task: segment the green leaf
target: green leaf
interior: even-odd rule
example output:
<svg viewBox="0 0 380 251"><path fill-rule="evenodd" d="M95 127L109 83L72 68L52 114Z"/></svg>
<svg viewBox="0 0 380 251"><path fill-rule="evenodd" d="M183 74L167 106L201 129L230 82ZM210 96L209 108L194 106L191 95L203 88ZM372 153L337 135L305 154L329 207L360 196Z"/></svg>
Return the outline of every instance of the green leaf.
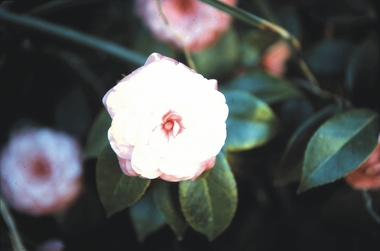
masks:
<svg viewBox="0 0 380 251"><path fill-rule="evenodd" d="M346 64L351 51L354 47L353 44L348 41L344 40L332 39L326 39L315 46L305 53L305 60L307 64L314 73L323 75L336 74L344 70Z"/></svg>
<svg viewBox="0 0 380 251"><path fill-rule="evenodd" d="M200 177L193 181L182 181L179 185L179 190L181 207L187 221L192 228L201 233L207 236L210 241L214 239L224 231L230 224L235 212L237 204L237 192L236 183L227 161L224 155L219 153L216 158L216 163L207 176Z"/></svg>
<svg viewBox="0 0 380 251"><path fill-rule="evenodd" d="M227 86L228 90L234 89L246 91L259 98L265 102L270 104L302 96L302 93L292 86L291 83L282 78L274 76L264 71L257 71L248 73L238 77L231 81Z"/></svg>
<svg viewBox="0 0 380 251"><path fill-rule="evenodd" d="M234 30L231 29L223 35L215 45L200 52L192 54L192 58L196 66L198 72L207 78L215 78L216 76L220 77L221 74L226 75L232 72L239 58L239 45L237 35Z"/></svg>
<svg viewBox="0 0 380 251"><path fill-rule="evenodd" d="M331 105L321 110L314 114L302 124L298 127L289 140L283 155L279 169L276 173L276 177L274 183L278 186L282 186L292 182L300 181L302 173L302 166L304 157L304 153L306 149L308 143L310 139L316 130L328 119L341 111L341 107Z"/></svg>
<svg viewBox="0 0 380 251"><path fill-rule="evenodd" d="M369 157L377 145L378 130L379 126L378 116L375 112L365 109L352 109L336 116L330 119L318 129L309 142L305 153L305 157L303 166L301 183L298 190L299 193L314 187L329 183L341 178L358 167Z"/></svg>
<svg viewBox="0 0 380 251"><path fill-rule="evenodd" d="M180 210L179 203L177 209L175 202L176 202L170 192L170 183L165 181L157 180L154 185L153 194L155 203L158 209L162 214L166 222L171 228L177 236L178 240L182 240L185 232L188 226L188 225L182 215Z"/></svg>
<svg viewBox="0 0 380 251"><path fill-rule="evenodd" d="M227 138L225 144L228 150L235 151L245 150L260 146L264 144L274 137L278 130L278 119L269 106L261 100L251 95L247 92L241 91L228 91L224 93L229 109L229 115L226 122L227 126Z"/></svg>
<svg viewBox="0 0 380 251"><path fill-rule="evenodd" d="M136 202L145 192L150 183L150 180L137 177L131 177L124 174L121 170L116 155L108 144L100 153L98 159L96 167L96 179L98 192L102 203L106 212L108 218L113 214L130 206Z"/></svg>
<svg viewBox="0 0 380 251"><path fill-rule="evenodd" d="M158 230L162 227L166 225L165 221L160 212L156 206L154 202L153 195L151 191L149 191L144 194L145 195L131 207L129 211L130 217L131 219L138 238L138 241L142 242L148 235Z"/></svg>
<svg viewBox="0 0 380 251"><path fill-rule="evenodd" d="M102 109L96 118L89 132L86 143L84 149L84 158L86 159L90 158L97 157L100 152L105 146L109 144L108 137L108 129L110 128L112 120L108 113L106 109Z"/></svg>
<svg viewBox="0 0 380 251"><path fill-rule="evenodd" d="M378 78L376 78L376 74L372 74L379 68L379 44L372 40L369 39L356 48L353 52L346 70L346 79L345 86L351 93L356 94L357 90L368 90L372 91L378 83Z"/></svg>

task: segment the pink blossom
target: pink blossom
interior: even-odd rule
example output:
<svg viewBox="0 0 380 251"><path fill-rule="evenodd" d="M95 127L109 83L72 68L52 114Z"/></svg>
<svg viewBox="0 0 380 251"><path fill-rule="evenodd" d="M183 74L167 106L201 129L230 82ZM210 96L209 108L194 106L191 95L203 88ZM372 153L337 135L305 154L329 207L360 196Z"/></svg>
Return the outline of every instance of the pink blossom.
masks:
<svg viewBox="0 0 380 251"><path fill-rule="evenodd" d="M63 251L64 249L64 245L62 241L58 239L51 239L39 245L36 249L36 251Z"/></svg>
<svg viewBox="0 0 380 251"><path fill-rule="evenodd" d="M2 151L0 162L0 173L2 193L12 207L21 212L37 216L55 213L63 210L72 204L81 191L82 185L81 179L82 171L80 152L79 148L76 142L66 134L45 128L38 129L34 128L29 128L17 132L12 135L9 142Z"/></svg>
<svg viewBox="0 0 380 251"><path fill-rule="evenodd" d="M194 179L204 171L214 166L216 156L224 144L226 137L226 126L225 122L228 115L228 110L224 95L217 90L217 81L207 79L186 66L172 59L153 52L144 65L123 79L104 96L103 102L113 120L108 135L111 146L117 155L122 171L128 176L138 176L150 179L159 178L169 181L176 181Z"/></svg>
<svg viewBox="0 0 380 251"><path fill-rule="evenodd" d="M363 190L375 190L380 189L380 136L379 134L378 146L366 161L358 168L346 176L345 177L346 182L354 189Z"/></svg>
<svg viewBox="0 0 380 251"><path fill-rule="evenodd" d="M162 12L160 13L156 0L137 0L136 7L137 14L139 15L157 39L163 41L167 42L181 48L185 47L191 51L197 51L202 50L210 46L217 41L221 34L225 32L229 28L231 21L231 16L207 4L203 3L198 0L161 0ZM232 5L236 4L237 0L222 0L222 2ZM165 16L169 24L169 28L164 20L163 15Z"/></svg>
<svg viewBox="0 0 380 251"><path fill-rule="evenodd" d="M291 52L289 46L286 42L282 41L279 41L273 45L268 48L264 54L261 60L261 64L266 70L274 75L282 76L286 71L286 62L289 58L291 56Z"/></svg>

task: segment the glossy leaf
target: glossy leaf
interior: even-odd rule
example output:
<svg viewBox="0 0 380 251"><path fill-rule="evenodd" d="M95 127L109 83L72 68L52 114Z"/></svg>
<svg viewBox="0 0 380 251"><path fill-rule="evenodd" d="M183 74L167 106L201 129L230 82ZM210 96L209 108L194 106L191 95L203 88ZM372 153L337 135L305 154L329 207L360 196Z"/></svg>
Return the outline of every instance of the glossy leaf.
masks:
<svg viewBox="0 0 380 251"><path fill-rule="evenodd" d="M292 182L296 182L300 181L302 173L302 168L305 150L310 139L316 130L328 119L336 114L341 111L341 107L331 105L321 110L314 114L302 124L298 127L291 137L288 142L285 150L282 156L281 163L278 171L276 172L275 185L281 186Z"/></svg>
<svg viewBox="0 0 380 251"><path fill-rule="evenodd" d="M242 75L236 78L229 83L227 87L228 89L233 90L235 89L240 90L247 91L269 104L279 102L297 97L301 97L302 93L292 86L289 82L282 78L274 76L270 74L263 71L256 71L246 74Z"/></svg>
<svg viewBox="0 0 380 251"><path fill-rule="evenodd" d="M181 181L179 187L180 199L181 207L187 221L192 228L201 233L207 236L210 241L214 239L224 231L230 224L235 212L237 204L237 194L236 183L227 161L224 155L220 153L217 156L215 165L208 174L200 177L193 181Z"/></svg>
<svg viewBox="0 0 380 251"><path fill-rule="evenodd" d="M241 91L229 91L224 93L229 109L229 115L226 122L227 126L227 138L225 143L227 150L237 151L241 150L245 150L263 145L264 144L274 137L278 130L278 119L269 106L261 100L251 95L247 92Z"/></svg>
<svg viewBox="0 0 380 251"><path fill-rule="evenodd" d="M166 225L165 221L157 207L154 201L152 192L149 191L144 194L145 195L131 207L129 211L130 216L139 241L142 242L150 234L158 230L162 227Z"/></svg>
<svg viewBox="0 0 380 251"><path fill-rule="evenodd" d="M154 200L156 204L158 209L162 214L166 222L171 228L177 236L178 240L182 240L185 232L188 226L181 212L177 210L173 196L170 193L170 183L163 181L157 180L154 187L153 192Z"/></svg>
<svg viewBox="0 0 380 251"><path fill-rule="evenodd" d="M124 174L121 170L116 155L108 144L100 153L97 161L96 170L96 179L98 192L102 203L105 209L107 216L109 217L113 214L132 205L144 194L146 189L150 183L150 180L137 177L131 177Z"/></svg>
<svg viewBox="0 0 380 251"><path fill-rule="evenodd" d="M95 157L97 157L100 152L105 146L109 144L108 137L108 129L110 128L112 120L108 113L106 109L102 109L96 118L89 132L84 150L84 157L85 159Z"/></svg>
<svg viewBox="0 0 380 251"><path fill-rule="evenodd" d="M375 112L365 109L353 109L340 114L330 119L318 129L309 142L305 153L305 157L302 172L302 179L299 187L298 192L302 192L311 188L335 181L341 178L358 167L366 160L373 151L377 145L378 129L379 125L378 116Z"/></svg>
<svg viewBox="0 0 380 251"><path fill-rule="evenodd" d="M239 58L239 49L238 40L236 32L231 29L227 32L220 38L218 42L211 47L206 49L201 52L192 54L192 58L197 68L197 72L201 74L207 78L215 78L215 76L225 75L232 72Z"/></svg>

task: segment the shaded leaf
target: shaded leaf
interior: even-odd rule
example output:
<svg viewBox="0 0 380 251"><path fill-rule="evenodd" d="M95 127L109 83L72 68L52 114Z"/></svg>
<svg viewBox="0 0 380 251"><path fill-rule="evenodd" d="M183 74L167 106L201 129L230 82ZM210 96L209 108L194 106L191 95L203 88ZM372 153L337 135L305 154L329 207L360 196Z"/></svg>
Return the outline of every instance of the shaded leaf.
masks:
<svg viewBox="0 0 380 251"><path fill-rule="evenodd" d="M178 240L182 240L185 232L188 226L183 217L178 210L176 210L174 198L170 195L170 183L163 181L157 180L154 187L153 192L154 200L158 209L162 214L166 222L171 228L177 236Z"/></svg>
<svg viewBox="0 0 380 251"><path fill-rule="evenodd" d="M221 36L219 40L215 45L200 52L192 54L192 58L196 66L198 72L207 78L214 78L221 75L221 74L225 75L232 72L236 63L239 58L239 52L238 39L235 31L231 29Z"/></svg>
<svg viewBox="0 0 380 251"><path fill-rule="evenodd" d="M150 180L137 177L131 177L124 174L121 170L116 155L108 144L100 153L98 159L96 167L96 179L98 192L102 203L106 211L107 217L109 217L113 214L130 206L136 202L145 192L150 183Z"/></svg>
<svg viewBox="0 0 380 251"><path fill-rule="evenodd" d="M106 109L102 109L96 118L89 132L86 143L84 149L84 157L85 159L95 157L97 157L100 152L105 146L109 144L108 137L108 129L110 128L112 120L108 113Z"/></svg>
<svg viewBox="0 0 380 251"><path fill-rule="evenodd" d="M82 234L95 229L100 226L105 217L104 211L95 191L91 187L86 187L85 191L81 195L77 200L73 206L63 213L54 215L54 217L57 221L60 229L66 235L73 236L77 235Z"/></svg>
<svg viewBox="0 0 380 251"><path fill-rule="evenodd" d="M379 67L379 45L373 41L369 39L355 49L351 56L349 63L346 70L346 77L345 86L351 95L355 98L361 98L364 96L371 96L367 94L371 93L379 83L379 74L377 74ZM378 99L378 92L375 99Z"/></svg>
<svg viewBox="0 0 380 251"><path fill-rule="evenodd" d="M86 94L82 88L76 87L63 97L57 105L56 110L54 114L57 127L79 138L84 138L90 125L91 120L90 117L90 111L87 100Z"/></svg>
<svg viewBox="0 0 380 251"><path fill-rule="evenodd" d="M309 142L305 153L305 157L302 172L302 177L298 192L302 192L311 188L332 182L344 176L359 167L371 154L377 145L377 140L379 125L378 116L375 112L365 109L353 109L340 114L330 119L318 129Z"/></svg>
<svg viewBox="0 0 380 251"><path fill-rule="evenodd" d="M302 173L302 167L304 156L305 151L308 143L310 139L316 130L328 119L341 111L341 107L339 107L332 105L321 110L314 114L302 124L298 127L291 137L288 142L285 150L282 156L281 163L277 172L274 183L279 186L285 185L292 182L296 182L300 181Z"/></svg>
<svg viewBox="0 0 380 251"><path fill-rule="evenodd" d="M282 27L299 40L301 40L301 26L299 16L294 6L288 5L284 5L278 9L277 14L277 18L279 19L281 26Z"/></svg>
<svg viewBox="0 0 380 251"><path fill-rule="evenodd" d="M235 212L237 204L237 194L236 183L227 161L224 155L219 153L216 159L216 163L207 176L208 177L203 176L193 181L184 181L180 182L179 189L181 207L187 221L192 228L201 233L206 235L210 241L214 239L224 231L230 224Z"/></svg>
<svg viewBox="0 0 380 251"><path fill-rule="evenodd" d="M315 46L309 50L305 54L305 60L307 64L314 73L319 74L325 75L334 74L342 72L347 62L349 56L351 52L354 47L353 44L346 40L330 39L326 39Z"/></svg>
<svg viewBox="0 0 380 251"><path fill-rule="evenodd" d="M228 91L224 93L229 109L229 114L226 122L227 128L227 137L225 145L228 150L236 151L249 149L260 146L264 144L274 137L278 130L278 119L269 106L261 100L251 95L247 92L241 91Z"/></svg>
<svg viewBox="0 0 380 251"><path fill-rule="evenodd" d="M240 90L247 91L269 104L270 104L290 99L301 96L303 94L292 86L291 83L282 78L274 76L264 71L257 71L242 75L236 78L230 82L226 87L231 90L235 89Z"/></svg>
<svg viewBox="0 0 380 251"><path fill-rule="evenodd" d="M166 225L165 221L157 207L154 201L152 192L149 191L144 194L145 195L131 207L129 211L130 217L131 219L138 238L138 241L142 242L148 235L158 230L162 227Z"/></svg>

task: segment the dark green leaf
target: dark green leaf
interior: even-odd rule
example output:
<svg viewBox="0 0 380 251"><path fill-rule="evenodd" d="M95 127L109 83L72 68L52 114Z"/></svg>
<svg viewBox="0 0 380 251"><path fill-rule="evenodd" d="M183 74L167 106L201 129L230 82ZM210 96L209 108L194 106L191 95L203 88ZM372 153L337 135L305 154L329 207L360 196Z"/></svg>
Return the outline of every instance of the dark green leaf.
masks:
<svg viewBox="0 0 380 251"><path fill-rule="evenodd" d="M121 170L116 155L108 144L100 153L97 161L96 170L96 179L98 191L101 201L106 211L107 216L110 217L111 215L132 205L144 194L146 189L150 183L150 180L137 177L130 177L124 174Z"/></svg>
<svg viewBox="0 0 380 251"><path fill-rule="evenodd" d="M216 163L207 176L200 177L193 181L182 181L179 186L180 200L181 206L186 219L190 226L197 231L207 236L210 241L214 239L224 231L229 225L234 215L237 204L237 194L236 183L224 154L217 154Z"/></svg>
<svg viewBox="0 0 380 251"><path fill-rule="evenodd" d="M302 172L302 166L304 157L304 153L306 149L308 143L310 139L316 130L328 119L336 114L341 111L341 107L339 107L332 105L321 110L313 115L307 120L297 128L297 129L293 134L288 142L284 153L282 157L281 163L279 169L276 173L275 185L281 186L293 182L300 181Z"/></svg>
<svg viewBox="0 0 380 251"><path fill-rule="evenodd" d="M236 34L234 30L231 29L223 35L215 45L198 53L193 53L192 58L196 66L198 72L207 78L215 78L217 75L218 77L222 74L225 75L232 72L236 63L239 58L239 52L238 39Z"/></svg>
<svg viewBox="0 0 380 251"><path fill-rule="evenodd" d="M374 73L379 69L379 45L371 40L367 40L354 51L349 62L346 72L346 87L351 93L360 90L372 90L376 87L374 86L379 84L378 79Z"/></svg>
<svg viewBox="0 0 380 251"><path fill-rule="evenodd" d="M108 129L110 128L112 120L108 113L106 109L102 109L96 118L89 132L84 150L84 157L85 159L95 157L97 157L100 152L105 146L109 144L108 137Z"/></svg>
<svg viewBox="0 0 380 251"><path fill-rule="evenodd" d="M129 211L130 215L133 225L138 237L138 241L142 242L148 235L158 230L165 225L165 221L160 212L157 208L154 202L153 195L151 191L149 191L144 194L145 195L131 207Z"/></svg>
<svg viewBox="0 0 380 251"><path fill-rule="evenodd" d="M334 74L341 72L344 68L347 62L349 56L351 52L354 47L353 44L345 40L327 39L318 44L305 53L305 60L307 64L314 73L319 74L325 75Z"/></svg>
<svg viewBox="0 0 380 251"><path fill-rule="evenodd" d="M186 229L187 229L188 225L185 221L183 217L178 210L176 210L174 198L170 195L170 183L163 181L157 180L154 187L153 192L154 199L158 209L162 214L166 222L171 228L177 236L178 240L182 240Z"/></svg>
<svg viewBox="0 0 380 251"><path fill-rule="evenodd" d="M86 94L82 87L77 87L72 90L65 96L61 99L57 106L54 114L56 123L58 128L63 130L79 138L84 138L90 126L91 121L90 114L90 110L88 104L86 100Z"/></svg>
<svg viewBox="0 0 380 251"><path fill-rule="evenodd" d="M229 115L226 122L227 126L227 133L226 146L228 150L236 151L245 150L263 145L276 135L278 128L278 120L276 116L268 105L259 99L251 95L247 92L241 91L229 91L224 93L229 109Z"/></svg>
<svg viewBox="0 0 380 251"><path fill-rule="evenodd" d="M318 129L309 142L305 153L305 157L303 166L301 183L297 191L302 192L311 188L332 182L344 176L355 169L366 160L373 151L377 145L378 132L379 126L378 116L375 112L365 109L353 109L340 114L330 119Z"/></svg>
<svg viewBox="0 0 380 251"><path fill-rule="evenodd" d="M269 104L270 104L290 99L303 95L287 81L283 78L277 77L263 71L255 71L238 77L231 81L227 86L228 89L235 89L240 90L247 91Z"/></svg>

